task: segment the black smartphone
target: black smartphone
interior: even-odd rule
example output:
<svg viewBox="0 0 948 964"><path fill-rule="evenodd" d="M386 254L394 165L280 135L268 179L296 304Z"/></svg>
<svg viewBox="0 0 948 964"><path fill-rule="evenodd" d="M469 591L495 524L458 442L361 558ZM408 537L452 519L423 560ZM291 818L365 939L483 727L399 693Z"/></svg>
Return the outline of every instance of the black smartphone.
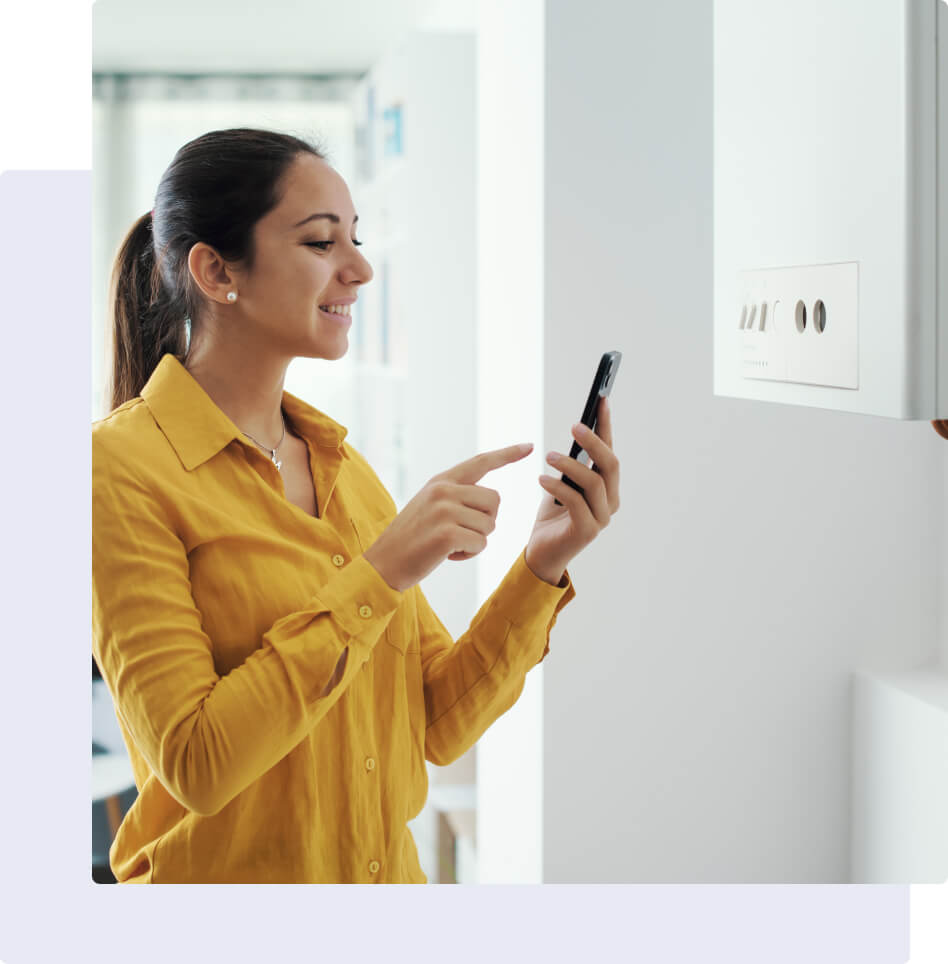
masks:
<svg viewBox="0 0 948 964"><path fill-rule="evenodd" d="M580 421L595 432L598 424L599 399L610 395L621 360L622 354L618 351L612 351L602 354ZM568 455L585 465L589 463L589 455L574 438ZM563 472L560 479L582 495L584 490ZM563 505L559 500L553 499L556 505Z"/></svg>

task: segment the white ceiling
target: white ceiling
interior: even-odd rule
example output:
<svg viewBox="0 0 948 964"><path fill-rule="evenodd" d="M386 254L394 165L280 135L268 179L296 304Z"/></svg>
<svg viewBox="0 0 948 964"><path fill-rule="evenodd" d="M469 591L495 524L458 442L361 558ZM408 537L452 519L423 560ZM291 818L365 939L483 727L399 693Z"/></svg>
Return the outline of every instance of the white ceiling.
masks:
<svg viewBox="0 0 948 964"><path fill-rule="evenodd" d="M216 0L99 0L93 4L93 72L285 72L362 74L412 29L473 29L477 0L269 0L261 4Z"/></svg>

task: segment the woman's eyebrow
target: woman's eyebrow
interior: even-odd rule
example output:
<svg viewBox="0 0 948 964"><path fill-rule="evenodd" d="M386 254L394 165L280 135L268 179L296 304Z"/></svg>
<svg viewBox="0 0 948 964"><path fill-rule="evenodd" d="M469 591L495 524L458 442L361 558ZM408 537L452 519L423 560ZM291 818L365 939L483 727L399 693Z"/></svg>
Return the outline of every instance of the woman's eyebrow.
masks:
<svg viewBox="0 0 948 964"><path fill-rule="evenodd" d="M298 227L314 219L328 219L336 224L340 223L340 218L336 214L330 213L314 213L294 225L294 227ZM356 215L353 220L353 225L359 220L358 215Z"/></svg>

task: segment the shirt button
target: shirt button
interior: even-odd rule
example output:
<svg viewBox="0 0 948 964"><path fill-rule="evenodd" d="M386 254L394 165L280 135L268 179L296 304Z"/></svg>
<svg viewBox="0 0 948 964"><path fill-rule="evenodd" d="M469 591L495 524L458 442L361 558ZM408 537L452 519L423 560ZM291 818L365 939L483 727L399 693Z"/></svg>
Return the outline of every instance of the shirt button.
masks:
<svg viewBox="0 0 948 964"><path fill-rule="evenodd" d="M372 610L370 606L366 605L362 605L359 609L359 614L364 618L369 618L372 614Z"/></svg>
<svg viewBox="0 0 948 964"><path fill-rule="evenodd" d="M367 771L370 771L374 769L376 765L375 759L370 757L365 760L365 766Z"/></svg>
<svg viewBox="0 0 948 964"><path fill-rule="evenodd" d="M369 869L370 873L374 874L378 872L380 868L379 861L374 860L369 863Z"/></svg>
<svg viewBox="0 0 948 964"><path fill-rule="evenodd" d="M343 555L337 553L332 556L332 561L335 566L339 567L343 565L345 561L345 559Z"/></svg>

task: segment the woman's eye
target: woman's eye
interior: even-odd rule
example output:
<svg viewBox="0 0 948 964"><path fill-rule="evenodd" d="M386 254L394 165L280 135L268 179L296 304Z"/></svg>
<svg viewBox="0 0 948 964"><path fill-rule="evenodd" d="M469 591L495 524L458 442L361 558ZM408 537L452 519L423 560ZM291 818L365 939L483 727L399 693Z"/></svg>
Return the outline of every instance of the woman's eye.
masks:
<svg viewBox="0 0 948 964"><path fill-rule="evenodd" d="M336 242L330 241L319 241L315 242L304 242L308 246L316 246L323 250L325 250ZM357 246L361 246L363 242L353 239L352 243Z"/></svg>

